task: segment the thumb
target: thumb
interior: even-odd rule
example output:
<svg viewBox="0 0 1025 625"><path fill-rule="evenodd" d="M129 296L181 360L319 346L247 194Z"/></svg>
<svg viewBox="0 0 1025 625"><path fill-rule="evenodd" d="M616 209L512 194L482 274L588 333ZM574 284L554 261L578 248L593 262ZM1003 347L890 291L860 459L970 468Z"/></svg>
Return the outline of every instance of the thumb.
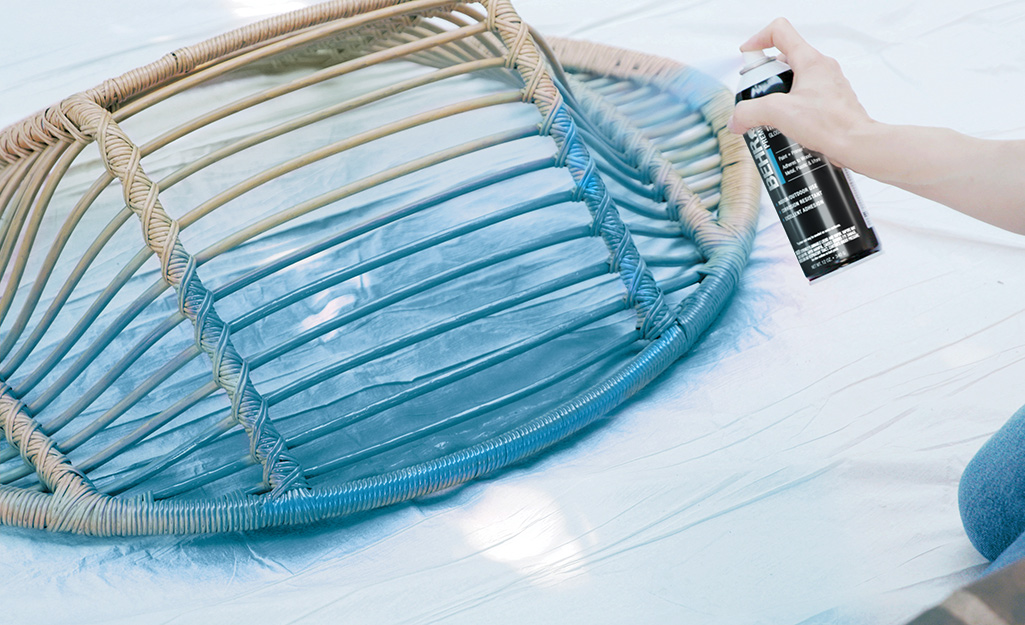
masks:
<svg viewBox="0 0 1025 625"><path fill-rule="evenodd" d="M738 103L727 125L729 130L736 134L742 134L754 127L761 126L779 126L779 122L782 121L786 95L781 93L775 93L753 100L749 100Z"/></svg>

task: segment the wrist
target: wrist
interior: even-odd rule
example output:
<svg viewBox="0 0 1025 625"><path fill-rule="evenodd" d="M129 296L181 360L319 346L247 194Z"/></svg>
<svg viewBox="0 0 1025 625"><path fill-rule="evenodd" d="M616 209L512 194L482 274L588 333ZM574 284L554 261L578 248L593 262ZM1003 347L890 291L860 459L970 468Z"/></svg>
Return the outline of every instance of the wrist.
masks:
<svg viewBox="0 0 1025 625"><path fill-rule="evenodd" d="M870 175L870 171L875 160L873 156L873 148L878 146L886 136L889 125L878 122L866 116L848 124L841 131L836 133L828 155L834 164L863 174Z"/></svg>

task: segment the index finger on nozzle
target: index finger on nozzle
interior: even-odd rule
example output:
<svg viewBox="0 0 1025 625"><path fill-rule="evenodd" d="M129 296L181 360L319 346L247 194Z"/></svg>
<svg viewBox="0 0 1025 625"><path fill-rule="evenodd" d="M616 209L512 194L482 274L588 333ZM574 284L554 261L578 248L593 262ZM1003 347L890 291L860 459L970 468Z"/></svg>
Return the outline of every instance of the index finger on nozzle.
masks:
<svg viewBox="0 0 1025 625"><path fill-rule="evenodd" d="M787 19L779 17L753 36L740 47L741 52L757 50L774 47L786 55L789 64L796 69L811 61L811 57L817 54L816 50L808 44Z"/></svg>

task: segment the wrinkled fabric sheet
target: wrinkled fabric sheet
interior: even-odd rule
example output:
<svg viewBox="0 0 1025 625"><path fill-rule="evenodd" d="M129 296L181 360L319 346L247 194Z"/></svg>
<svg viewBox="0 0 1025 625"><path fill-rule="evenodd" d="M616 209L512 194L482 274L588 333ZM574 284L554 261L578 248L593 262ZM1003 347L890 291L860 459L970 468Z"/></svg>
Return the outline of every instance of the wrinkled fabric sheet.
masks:
<svg viewBox="0 0 1025 625"><path fill-rule="evenodd" d="M147 623L519 623L523 622L852 623L901 623L980 576L985 565L962 531L957 508L957 479L976 450L1025 399L1025 240L896 189L855 177L885 251L876 258L809 287L766 200L749 269L728 311L692 354L598 427L525 466L448 493L354 518L307 527L222 536L96 539L4 528L0 533L2 622ZM542 32L606 42L688 62L732 86L736 79L738 45L779 13L787 14L811 43L838 59L869 112L881 121L945 126L988 138L1025 138L1020 112L1025 76L1025 50L1020 41L1025 2L960 2L762 3L638 2L517 0L521 14ZM296 1L238 0L96 2L18 3L5 7L0 62L0 124L6 125L62 97L186 45L270 14L305 5Z"/></svg>

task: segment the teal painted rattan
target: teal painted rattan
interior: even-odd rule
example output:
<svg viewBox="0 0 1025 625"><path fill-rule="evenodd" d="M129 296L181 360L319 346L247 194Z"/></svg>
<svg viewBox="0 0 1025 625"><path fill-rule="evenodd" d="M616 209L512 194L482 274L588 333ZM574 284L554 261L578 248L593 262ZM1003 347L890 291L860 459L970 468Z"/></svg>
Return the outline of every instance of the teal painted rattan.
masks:
<svg viewBox="0 0 1025 625"><path fill-rule="evenodd" d="M724 129L732 98L720 85L672 61L592 44L539 39L505 0L466 4L430 0L348 1L320 5L257 24L183 50L68 99L0 133L0 421L7 443L0 453L0 518L6 524L101 535L230 531L308 522L384 506L460 484L525 459L592 424L663 372L714 322L736 287L752 243L760 187L741 141ZM220 207L291 174L420 128L431 129L501 107L514 118L536 109L534 122L502 129L351 179L340 187L258 217ZM327 119L368 120L380 101L409 93L445 99L453 80L474 96L385 122L258 172L187 212L167 210L179 182L227 158ZM383 314L408 315L408 302L444 287L492 271L484 285L499 286L496 297L299 374L286 359L343 342ZM257 105L335 76L352 76L355 96L324 109L233 135L230 142L190 147L165 159L189 158L157 184L142 161L164 169L160 150L206 126L245 115ZM340 285L363 281L372 294L378 270L442 248L440 268L361 304L320 310L313 325L272 336L252 331L272 316ZM132 138L133 117L170 98L191 98L230 74L284 76L291 81L193 119L144 143ZM428 359L445 344L516 333L525 322L532 332L407 380L392 378L329 395L340 375L395 366L391 355ZM463 244L482 232L540 214L557 221L570 214L588 217L577 226L538 230L522 242ZM425 213L452 225L382 252L365 247L376 231ZM521 260L562 248L590 258L591 240L605 251L554 279L514 288L540 261ZM103 172L72 206L49 208L69 171L76 172L88 147L99 150ZM414 198L416 186L388 187L453 164L467 175L436 193ZM199 250L182 241L187 228L217 214L224 237ZM573 346L595 336L606 340L596 352L566 355L562 368L544 369L556 352L536 353L547 346ZM549 324L544 306L577 296L605 302ZM131 220L142 225L145 247L136 253L108 249ZM521 141L541 156L495 165L483 156ZM171 381L200 362L214 377L177 396ZM354 258L318 273L295 269L339 248ZM534 174L568 172L567 186L533 196ZM91 245L73 245L94 213L110 220ZM496 203L466 218L449 208L470 195ZM110 286L83 294L81 280L109 264ZM123 208L97 209L114 179L120 181ZM378 394L337 417L329 409L371 389ZM154 346L185 339L178 356L153 361ZM363 432L349 429L407 405L415 406ZM262 289L273 293L246 308L231 303L239 294L258 299ZM492 325L478 334L446 334L485 320ZM350 449L344 445L386 430L381 439ZM390 67L433 68L391 78ZM459 385L475 380L482 397L473 398ZM363 210L368 218L354 225L336 225ZM487 395L510 376L520 385ZM196 241L222 233L194 227ZM615 286L621 294L603 301L598 295ZM50 228L47 209L65 220ZM270 366L284 381L260 377ZM487 90L464 79L486 77ZM468 248L477 257L451 262ZM261 253L246 259L254 240Z"/></svg>

